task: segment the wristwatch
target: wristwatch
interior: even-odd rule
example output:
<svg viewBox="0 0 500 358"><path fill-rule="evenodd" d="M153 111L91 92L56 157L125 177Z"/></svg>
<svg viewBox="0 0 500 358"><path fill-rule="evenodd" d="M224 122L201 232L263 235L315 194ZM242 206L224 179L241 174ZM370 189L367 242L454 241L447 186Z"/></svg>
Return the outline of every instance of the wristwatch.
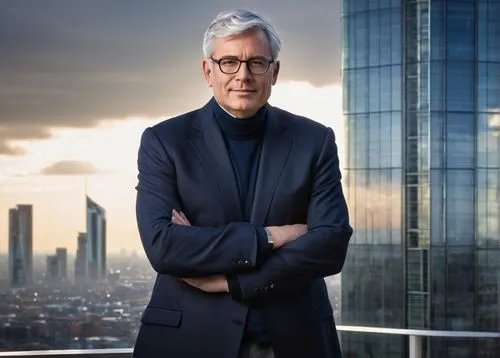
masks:
<svg viewBox="0 0 500 358"><path fill-rule="evenodd" d="M270 230L268 228L264 228L265 231L267 236L267 241L270 247L273 248L274 248L274 241L271 234Z"/></svg>

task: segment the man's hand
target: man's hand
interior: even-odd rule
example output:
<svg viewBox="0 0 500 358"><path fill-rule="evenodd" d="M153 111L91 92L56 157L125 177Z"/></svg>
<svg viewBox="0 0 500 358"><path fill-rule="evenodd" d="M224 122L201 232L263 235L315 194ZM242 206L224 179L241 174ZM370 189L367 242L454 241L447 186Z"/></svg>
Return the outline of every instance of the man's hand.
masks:
<svg viewBox="0 0 500 358"><path fill-rule="evenodd" d="M196 288L205 292L215 293L220 292L228 292L228 285L226 277L222 275L216 275L212 276L204 277L186 278L182 278L183 281L192 286ZM179 212L174 209L172 213L172 223L179 225L191 226L191 224L183 212Z"/></svg>
<svg viewBox="0 0 500 358"><path fill-rule="evenodd" d="M292 224L294 225L273 226L267 227L273 239L273 248L277 249L290 242L295 240L299 237L307 232L307 226L303 224ZM192 286L206 292L228 292L228 285L226 277L221 275L216 275L214 276L196 278L182 278L183 281ZM174 208L172 212L172 223L179 225L191 226L191 224L182 211L177 212Z"/></svg>
<svg viewBox="0 0 500 358"><path fill-rule="evenodd" d="M182 211L180 212L179 212L174 209L172 212L172 223L180 225L192 226L191 225L189 221Z"/></svg>
<svg viewBox="0 0 500 358"><path fill-rule="evenodd" d="M273 226L267 227L271 234L274 243L273 248L277 249L289 242L293 241L299 237L307 232L307 226L303 224L292 224L294 225ZM180 225L185 225L189 226L191 225L189 221L183 212L179 212L174 209L172 213L172 223Z"/></svg>
<svg viewBox="0 0 500 358"><path fill-rule="evenodd" d="M292 224L294 225L274 226L267 227L267 228L271 234L274 243L273 246L274 249L277 249L289 242L293 241L307 232L307 226L303 224Z"/></svg>
<svg viewBox="0 0 500 358"><path fill-rule="evenodd" d="M225 276L221 275L214 275L214 276L195 278L182 278L182 280L188 284L205 292L213 293L222 292L229 292L227 280Z"/></svg>

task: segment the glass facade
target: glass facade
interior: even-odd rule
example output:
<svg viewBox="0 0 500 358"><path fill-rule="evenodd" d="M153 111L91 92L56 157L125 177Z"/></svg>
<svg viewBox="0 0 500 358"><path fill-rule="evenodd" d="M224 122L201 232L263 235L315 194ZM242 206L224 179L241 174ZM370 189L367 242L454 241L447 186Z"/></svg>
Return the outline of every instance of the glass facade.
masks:
<svg viewBox="0 0 500 358"><path fill-rule="evenodd" d="M88 197L86 198L87 206L87 228L86 239L85 268L86 278L92 280L103 280L106 276L106 223L105 210L93 200Z"/></svg>
<svg viewBox="0 0 500 358"><path fill-rule="evenodd" d="M11 287L21 287L33 284L33 211L31 205L20 205L9 210L9 243L8 247L9 273L9 279Z"/></svg>
<svg viewBox="0 0 500 358"><path fill-rule="evenodd" d="M348 146L345 171L346 191L355 230L342 276L342 324L449 330L500 331L500 16L500 0L444 0L343 0L343 66L344 113ZM355 334L342 334L343 351L347 357L406 357L406 339ZM500 342L493 341L428 339L423 346L428 357L495 357L500 350Z"/></svg>

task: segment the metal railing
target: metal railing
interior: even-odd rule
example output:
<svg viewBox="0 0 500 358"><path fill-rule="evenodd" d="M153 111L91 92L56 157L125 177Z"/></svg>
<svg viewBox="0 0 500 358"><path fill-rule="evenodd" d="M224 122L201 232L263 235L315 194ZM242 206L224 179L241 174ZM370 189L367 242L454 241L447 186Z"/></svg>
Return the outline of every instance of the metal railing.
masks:
<svg viewBox="0 0 500 358"><path fill-rule="evenodd" d="M409 340L409 358L423 358L422 353L422 339L426 337L438 337L454 339L467 338L475 338L500 339L500 332L459 331L424 330L414 329L383 328L379 327L357 326L338 325L336 330L343 332L400 335L407 336ZM133 348L120 348L118 349L95 349L73 350L57 350L0 352L0 357L47 357L56 356L59 358L74 358L80 356L84 356L94 358L119 358L130 357Z"/></svg>
<svg viewBox="0 0 500 358"><path fill-rule="evenodd" d="M0 357L51 357L56 356L59 358L74 358L78 357L99 358L119 358L130 357L132 352L133 348L116 348L112 349L82 349L60 350L51 350L29 351L22 351L0 352Z"/></svg>
<svg viewBox="0 0 500 358"><path fill-rule="evenodd" d="M500 332L461 331L426 330L416 329L408 329L386 328L362 326L351 326L339 325L336 330L343 332L352 332L377 334L403 335L408 337L409 341L409 358L424 358L422 352L422 339L428 337L436 337L456 339L463 338L495 338L500 339Z"/></svg>

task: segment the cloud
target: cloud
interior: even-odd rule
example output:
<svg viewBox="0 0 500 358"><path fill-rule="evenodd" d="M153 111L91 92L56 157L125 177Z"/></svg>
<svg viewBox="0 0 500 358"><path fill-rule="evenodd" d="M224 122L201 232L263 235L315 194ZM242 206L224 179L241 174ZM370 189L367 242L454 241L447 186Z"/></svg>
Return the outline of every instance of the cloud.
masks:
<svg viewBox="0 0 500 358"><path fill-rule="evenodd" d="M17 146L12 146L5 142L2 142L2 140L0 137L0 155L16 156L20 156L25 154L26 152L24 149Z"/></svg>
<svg viewBox="0 0 500 358"><path fill-rule="evenodd" d="M64 160L52 164L40 170L40 174L45 175L74 175L95 174L99 172L99 171L92 163L84 161L78 161Z"/></svg>
<svg viewBox="0 0 500 358"><path fill-rule="evenodd" d="M248 2L243 0L195 0L187 2L151 0L145 4L132 1L101 1L69 2L61 0L47 0L43 2L20 0L13 2L0 1L0 79L0 127L7 127L13 130L0 133L0 155L20 154L7 143L13 139L44 139L48 129L59 127L89 128L108 118L147 117L160 117L168 113L182 113L202 105L211 96L201 74L202 37L207 25L218 12L235 7L248 7ZM299 0L290 0L284 13L281 1L254 0L250 8L269 17L276 25L283 41L281 60L281 80L307 81L318 86L340 82L340 1L318 0L312 5ZM24 137L16 137L14 131L23 128Z"/></svg>
<svg viewBox="0 0 500 358"><path fill-rule="evenodd" d="M26 124L26 125L15 123L8 126L0 127L0 155L13 156L21 156L25 154L26 150L12 142L26 140L34 140L47 139L52 137L51 131L46 127L42 125L38 125L35 123L31 125Z"/></svg>

